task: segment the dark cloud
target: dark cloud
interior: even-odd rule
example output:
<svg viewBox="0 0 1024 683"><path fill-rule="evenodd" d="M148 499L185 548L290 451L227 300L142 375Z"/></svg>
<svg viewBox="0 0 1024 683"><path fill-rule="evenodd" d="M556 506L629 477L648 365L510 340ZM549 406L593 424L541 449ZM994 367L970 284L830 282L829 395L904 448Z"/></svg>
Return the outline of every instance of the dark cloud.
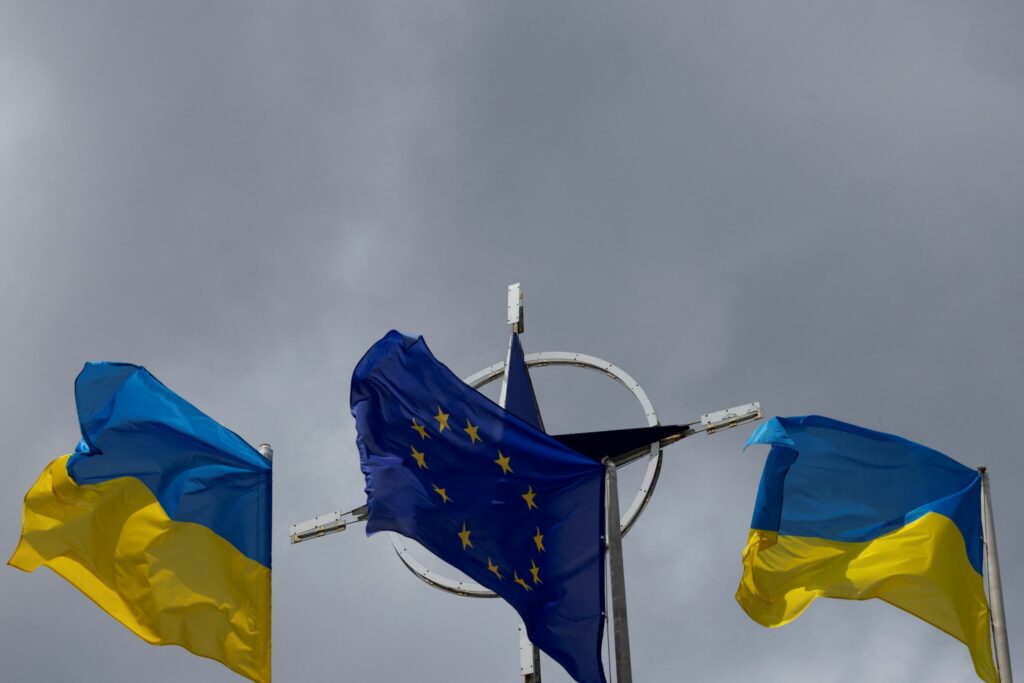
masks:
<svg viewBox="0 0 1024 683"><path fill-rule="evenodd" d="M513 680L518 662L514 613L498 601L461 600L426 589L400 566L384 538L353 532L293 548L285 542L288 523L361 502L362 486L347 408L348 374L364 349L391 327L425 334L435 353L463 376L502 358L504 287L522 280L527 295L527 350L578 350L613 360L642 383L665 419L691 419L706 411L758 398L770 414L817 412L909 436L992 472L1011 634L1024 634L1024 549L1013 532L1024 517L1013 412L1021 371L1024 228L1024 92L1020 8L1011 2L863 3L843 8L793 0L775 4L669 3L314 3L287 8L261 4L9 3L0 12L0 304L4 319L6 457L0 523L10 549L17 539L21 497L47 461L77 441L71 385L81 363L94 357L138 362L251 442L275 446L275 668L279 680ZM637 680L970 681L968 651L947 636L884 604L821 602L787 628L769 632L748 621L732 599L763 452L740 452L746 429L671 447L656 498L625 543L632 635ZM48 571L28 576L1 571L0 657L9 680L160 681L231 679L229 672L174 648L147 647ZM552 370L537 375L542 405L554 430L635 423L640 415L611 383ZM545 680L566 678L546 660Z"/></svg>

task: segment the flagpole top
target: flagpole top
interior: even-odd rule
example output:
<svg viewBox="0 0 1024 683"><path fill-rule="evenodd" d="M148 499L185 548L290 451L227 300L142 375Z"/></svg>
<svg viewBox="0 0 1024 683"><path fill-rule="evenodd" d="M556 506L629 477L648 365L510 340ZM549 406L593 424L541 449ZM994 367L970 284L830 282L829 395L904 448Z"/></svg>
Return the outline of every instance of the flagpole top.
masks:
<svg viewBox="0 0 1024 683"><path fill-rule="evenodd" d="M515 283L508 286L507 322L511 327L513 333L524 333L523 299L523 295L521 283Z"/></svg>
<svg viewBox="0 0 1024 683"><path fill-rule="evenodd" d="M273 450L271 446L267 443L263 443L258 446L258 452L264 457L268 460L273 461Z"/></svg>

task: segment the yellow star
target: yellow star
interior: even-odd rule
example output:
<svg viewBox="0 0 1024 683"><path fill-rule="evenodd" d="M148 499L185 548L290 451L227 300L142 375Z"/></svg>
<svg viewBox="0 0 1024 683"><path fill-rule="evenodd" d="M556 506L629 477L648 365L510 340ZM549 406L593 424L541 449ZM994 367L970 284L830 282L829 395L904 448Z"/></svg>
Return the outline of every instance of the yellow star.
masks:
<svg viewBox="0 0 1024 683"><path fill-rule="evenodd" d="M499 456L494 462L498 464L501 467L503 474L507 474L513 472L512 468L510 466L510 458L502 454L499 449L498 456Z"/></svg>
<svg viewBox="0 0 1024 683"><path fill-rule="evenodd" d="M538 552L544 552L545 550L543 543L543 536L540 531L538 526L536 529L536 534L533 539L537 547Z"/></svg>
<svg viewBox="0 0 1024 683"><path fill-rule="evenodd" d="M411 454L420 469L428 469L428 468L425 462L425 453L418 451L413 445L411 448L412 453Z"/></svg>
<svg viewBox="0 0 1024 683"><path fill-rule="evenodd" d="M433 490L441 496L443 503L447 503L450 502L450 498L447 495L445 489L437 487L436 484L432 484Z"/></svg>
<svg viewBox="0 0 1024 683"><path fill-rule="evenodd" d="M538 507L534 501L536 493L532 491L532 486L529 486L527 492L521 496L526 502L529 509L537 509Z"/></svg>
<svg viewBox="0 0 1024 683"><path fill-rule="evenodd" d="M470 536L472 532L468 530L465 521L462 528L462 531L457 534L462 542L463 551L467 548L474 548L470 540Z"/></svg>
<svg viewBox="0 0 1024 683"><path fill-rule="evenodd" d="M422 439L429 439L430 437L426 430L425 425L419 424L417 420L413 417L411 428L418 432Z"/></svg>
<svg viewBox="0 0 1024 683"><path fill-rule="evenodd" d="M538 584L543 583L539 576L539 569L531 558L531 569L529 570L532 575L534 584Z"/></svg>
<svg viewBox="0 0 1024 683"><path fill-rule="evenodd" d="M439 433L443 432L446 428L450 430L451 429L448 424L449 414L443 412L439 404L437 408L438 414L432 417L438 422L439 426Z"/></svg>
<svg viewBox="0 0 1024 683"><path fill-rule="evenodd" d="M467 427L463 431L467 433L471 440L471 444L482 440L478 435L478 426L473 426L467 418Z"/></svg>
<svg viewBox="0 0 1024 683"><path fill-rule="evenodd" d="M532 590L530 587L522 578L518 577L517 573L514 570L514 583L515 583L521 586L528 592Z"/></svg>
<svg viewBox="0 0 1024 683"><path fill-rule="evenodd" d="M493 564L492 560L488 556L487 561L487 569L493 573L499 580L503 580L503 576L501 574L497 565Z"/></svg>

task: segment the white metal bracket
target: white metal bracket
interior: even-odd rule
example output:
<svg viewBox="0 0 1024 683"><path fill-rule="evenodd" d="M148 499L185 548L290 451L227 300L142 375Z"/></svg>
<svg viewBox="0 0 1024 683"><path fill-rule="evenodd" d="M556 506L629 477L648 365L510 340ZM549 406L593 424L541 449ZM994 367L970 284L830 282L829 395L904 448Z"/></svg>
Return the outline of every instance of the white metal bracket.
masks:
<svg viewBox="0 0 1024 683"><path fill-rule="evenodd" d="M755 401L750 403L701 415L701 427L695 427L694 431L704 431L711 435L717 431L730 428L763 418L763 414L760 403Z"/></svg>
<svg viewBox="0 0 1024 683"><path fill-rule="evenodd" d="M520 282L508 286L507 322L512 328L512 332L517 333L524 333L524 325L523 294Z"/></svg>
<svg viewBox="0 0 1024 683"><path fill-rule="evenodd" d="M347 512L335 511L301 522L291 525L290 530L291 543L294 544L333 533L344 531L349 524L365 521L367 516L368 508L364 505Z"/></svg>

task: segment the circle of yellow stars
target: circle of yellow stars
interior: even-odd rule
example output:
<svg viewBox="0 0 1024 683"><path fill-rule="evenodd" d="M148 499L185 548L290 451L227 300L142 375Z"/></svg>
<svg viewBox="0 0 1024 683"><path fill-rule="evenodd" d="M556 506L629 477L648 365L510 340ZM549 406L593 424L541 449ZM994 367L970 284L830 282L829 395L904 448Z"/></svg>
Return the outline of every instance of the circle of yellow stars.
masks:
<svg viewBox="0 0 1024 683"><path fill-rule="evenodd" d="M445 412L439 403L436 407L437 412L431 417L437 424L437 434L442 435L445 430L454 431L449 423L451 415ZM471 537L472 531L464 520L461 528L457 535L463 551L474 549ZM466 418L466 427L461 430L468 436L471 446L485 441L479 436L479 427ZM493 461L500 468L502 475L514 474L510 456L505 456L499 448L497 452L498 457ZM417 449L415 445L410 445L411 457L419 470L429 469L426 453ZM410 426L418 435L420 442L433 439L426 425L413 417ZM527 511L539 509L536 499L536 493L530 484L526 492L520 495L526 505ZM486 569L500 581L506 579L500 568L488 555ZM532 557L528 574L534 585L541 584L540 569ZM539 527L535 527L536 533L532 538L538 553L547 552L543 542L544 538ZM530 584L513 569L512 574L513 582L529 593L533 590ZM431 488L440 497L442 506L452 501L445 489L432 482Z"/></svg>

